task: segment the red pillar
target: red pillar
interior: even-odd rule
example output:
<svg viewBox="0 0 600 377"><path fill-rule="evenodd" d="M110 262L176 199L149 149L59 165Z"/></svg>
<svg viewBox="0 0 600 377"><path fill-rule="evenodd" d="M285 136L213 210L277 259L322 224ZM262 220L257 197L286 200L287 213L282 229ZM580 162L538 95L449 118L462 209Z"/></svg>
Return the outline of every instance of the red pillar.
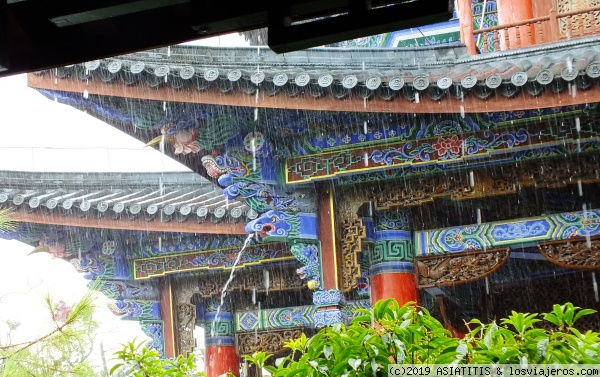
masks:
<svg viewBox="0 0 600 377"><path fill-rule="evenodd" d="M167 277L162 279L160 287L160 305L161 317L164 323L165 357L168 358L172 358L176 357L176 353L175 334L173 317L173 302L171 280Z"/></svg>
<svg viewBox="0 0 600 377"><path fill-rule="evenodd" d="M499 25L504 25L527 20L533 18L533 8L531 0L503 0L496 2L497 6L498 20ZM508 31L509 34L510 48L523 47L529 46L535 44L535 33L534 33L533 25L526 30L527 26L523 26L519 28L510 28ZM520 46L516 46L517 40L516 35L521 29ZM525 36L527 31L531 34L531 41ZM501 45L503 42L503 38L501 38Z"/></svg>
<svg viewBox="0 0 600 377"><path fill-rule="evenodd" d="M225 346L206 346L205 351L205 361L206 359L205 367L206 373L208 377L217 377L230 372L239 377L239 359L235 347L227 345Z"/></svg>
<svg viewBox="0 0 600 377"><path fill-rule="evenodd" d="M208 377L218 377L229 372L239 377L240 360L237 354L234 337L234 324L232 310L230 304L225 301L222 306L219 298L212 298L207 301L205 305L205 370Z"/></svg>
<svg viewBox="0 0 600 377"><path fill-rule="evenodd" d="M474 31L473 24L473 20L471 0L457 0L457 4L459 13L460 29L461 41L466 45L468 53L471 55L477 55L477 49L475 43L473 32Z"/></svg>
<svg viewBox="0 0 600 377"><path fill-rule="evenodd" d="M341 286L338 252L336 245L335 216L335 204L333 188L331 182L320 182L316 184L317 202L317 214L318 234L321 246L321 275L322 285L321 289L313 292L313 304L318 307L313 318L316 327L324 327L339 323L345 322L346 318L345 314L341 310L341 303L344 297L344 293L339 290Z"/></svg>
<svg viewBox="0 0 600 377"><path fill-rule="evenodd" d="M416 276L412 273L383 273L371 277L370 281L371 287L371 302L374 303L382 299L393 298L397 300L400 305L402 305L407 302L418 302L418 292L416 284Z"/></svg>
<svg viewBox="0 0 600 377"><path fill-rule="evenodd" d="M418 292L416 278L414 271L414 254L412 242L412 227L409 210L401 209L397 211L386 211L376 212L373 219L375 243L370 255L370 265L369 273L370 277L371 301L372 305L383 299L393 298L401 305L410 302L418 303Z"/></svg>
<svg viewBox="0 0 600 377"><path fill-rule="evenodd" d="M334 194L330 182L318 182L316 185L317 198L318 228L319 239L321 242L321 248L322 276L323 290L338 290L340 286L339 278L340 274L338 264L335 229L334 210Z"/></svg>

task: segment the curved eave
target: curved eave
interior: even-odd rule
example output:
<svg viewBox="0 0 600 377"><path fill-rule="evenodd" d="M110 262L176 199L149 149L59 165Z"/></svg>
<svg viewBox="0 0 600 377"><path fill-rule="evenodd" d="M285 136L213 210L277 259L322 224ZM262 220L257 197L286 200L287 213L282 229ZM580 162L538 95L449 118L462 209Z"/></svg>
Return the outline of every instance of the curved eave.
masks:
<svg viewBox="0 0 600 377"><path fill-rule="evenodd" d="M218 234L245 234L242 224L258 215L241 202L228 200L220 189L193 173L165 173L161 174L147 173L123 173L110 176L108 173L52 173L0 172L0 207L12 209L19 221L48 224L138 230L169 231Z"/></svg>
<svg viewBox="0 0 600 377"><path fill-rule="evenodd" d="M600 37L589 38L485 55L467 56L461 46L440 46L418 49L380 49L376 50L316 49L280 55L254 48L191 48L177 47L169 56L158 51L133 54L29 75L29 85L36 88L134 98L237 106L319 110L410 113L480 112L520 110L531 108L562 106L600 101L600 94L596 84L600 77Z"/></svg>

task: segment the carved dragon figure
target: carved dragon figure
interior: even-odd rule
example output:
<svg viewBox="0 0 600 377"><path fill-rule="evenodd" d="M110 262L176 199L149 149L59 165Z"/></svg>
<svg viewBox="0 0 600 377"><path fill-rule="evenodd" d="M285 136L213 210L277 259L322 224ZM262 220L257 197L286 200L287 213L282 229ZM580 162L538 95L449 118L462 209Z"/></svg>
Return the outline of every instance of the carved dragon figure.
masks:
<svg viewBox="0 0 600 377"><path fill-rule="evenodd" d="M300 201L294 196L283 193L283 194L277 193L270 185L247 182L237 182L224 189L224 194L228 199L233 200L241 199L250 207L259 213L270 209L294 211L298 211L302 207L307 205Z"/></svg>
<svg viewBox="0 0 600 377"><path fill-rule="evenodd" d="M270 209L293 211L297 211L302 207L306 206L306 203L299 201L297 197L284 193L278 193L270 184L259 183L261 171L261 164L259 160L253 161L251 157L247 154L241 153L233 153L228 151L221 155L216 153L202 157L201 161L207 172L211 177L216 178L218 182L224 189L224 195L230 200L240 200L244 202L256 212L261 213Z"/></svg>
<svg viewBox="0 0 600 377"><path fill-rule="evenodd" d="M107 271L106 262L110 263L114 262L110 259L102 256L94 257L87 255L83 255L81 259L71 259L70 261L77 271L84 274L84 278L88 279L92 279L103 276Z"/></svg>
<svg viewBox="0 0 600 377"><path fill-rule="evenodd" d="M245 228L247 234L256 233L259 240L269 237L285 238L291 236L297 235L299 230L299 221L294 215L275 210L271 210L266 212L256 219L248 223Z"/></svg>
<svg viewBox="0 0 600 377"><path fill-rule="evenodd" d="M301 279L308 279L308 284L310 289L319 289L321 285L320 282L320 267L318 255L318 247L316 244L296 243L291 246L290 251L304 266L299 268L296 271Z"/></svg>
<svg viewBox="0 0 600 377"><path fill-rule="evenodd" d="M232 153L228 151L222 155L214 153L215 154L203 156L201 160L203 165L207 172L211 177L216 178L219 184L224 187L230 186L234 181L234 177L237 178L248 177L250 173L247 163L240 155Z"/></svg>
<svg viewBox="0 0 600 377"><path fill-rule="evenodd" d="M224 146L229 141L236 136L240 134L239 126L233 117L227 114L217 115L212 114L199 128L193 128L188 126L183 126L172 123L166 123L161 128L161 135L153 139L146 144L148 146L155 145L161 142L164 138L166 143L171 144L174 148L174 154L184 154L197 153L201 150L210 150Z"/></svg>
<svg viewBox="0 0 600 377"><path fill-rule="evenodd" d="M130 319L142 316L143 309L134 301L128 300L118 300L113 303L108 303L107 305L111 312L116 315L122 317L122 319Z"/></svg>

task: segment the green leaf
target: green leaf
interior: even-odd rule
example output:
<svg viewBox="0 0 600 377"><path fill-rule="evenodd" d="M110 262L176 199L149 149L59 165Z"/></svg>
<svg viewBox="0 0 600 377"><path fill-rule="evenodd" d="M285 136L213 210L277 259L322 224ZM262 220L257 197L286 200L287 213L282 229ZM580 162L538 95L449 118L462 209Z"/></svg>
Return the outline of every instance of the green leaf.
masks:
<svg viewBox="0 0 600 377"><path fill-rule="evenodd" d="M537 343L537 351L539 356L544 357L546 354L548 347L549 343L549 339L547 338L546 338L539 340Z"/></svg>
<svg viewBox="0 0 600 377"><path fill-rule="evenodd" d="M348 358L348 363L355 371L359 367L363 360L359 359L350 358L349 360Z"/></svg>
<svg viewBox="0 0 600 377"><path fill-rule="evenodd" d="M370 363L373 374L374 375L376 374L379 368L378 362L374 359L370 361L372 362Z"/></svg>
<svg viewBox="0 0 600 377"><path fill-rule="evenodd" d="M113 373L125 364L120 363L118 364L117 364L112 367L110 371L110 375L115 374Z"/></svg>
<svg viewBox="0 0 600 377"><path fill-rule="evenodd" d="M487 328L483 341L484 345L489 349L493 348L492 347L492 341L494 333L498 330L498 325L494 322Z"/></svg>
<svg viewBox="0 0 600 377"><path fill-rule="evenodd" d="M574 323L583 316L588 315L590 315L595 313L598 311L591 309L582 309L577 312L573 319L573 323Z"/></svg>

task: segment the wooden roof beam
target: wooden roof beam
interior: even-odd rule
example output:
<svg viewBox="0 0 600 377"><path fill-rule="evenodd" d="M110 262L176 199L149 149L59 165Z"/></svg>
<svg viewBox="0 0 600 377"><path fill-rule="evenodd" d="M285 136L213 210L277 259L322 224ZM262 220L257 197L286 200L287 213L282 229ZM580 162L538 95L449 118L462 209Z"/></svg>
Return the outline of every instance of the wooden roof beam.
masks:
<svg viewBox="0 0 600 377"><path fill-rule="evenodd" d="M79 218L71 216L65 217L53 215L46 215L39 212L28 213L24 211L17 211L12 214L12 218L18 222L32 223L54 225L107 229L132 230L159 232L172 232L206 234L226 234L230 235L234 234L245 235L245 223L234 224L225 222L217 224L211 222L199 223L189 221L181 223L177 222L168 222L168 223L153 221L148 222L142 219L128 220L118 220L110 218Z"/></svg>

